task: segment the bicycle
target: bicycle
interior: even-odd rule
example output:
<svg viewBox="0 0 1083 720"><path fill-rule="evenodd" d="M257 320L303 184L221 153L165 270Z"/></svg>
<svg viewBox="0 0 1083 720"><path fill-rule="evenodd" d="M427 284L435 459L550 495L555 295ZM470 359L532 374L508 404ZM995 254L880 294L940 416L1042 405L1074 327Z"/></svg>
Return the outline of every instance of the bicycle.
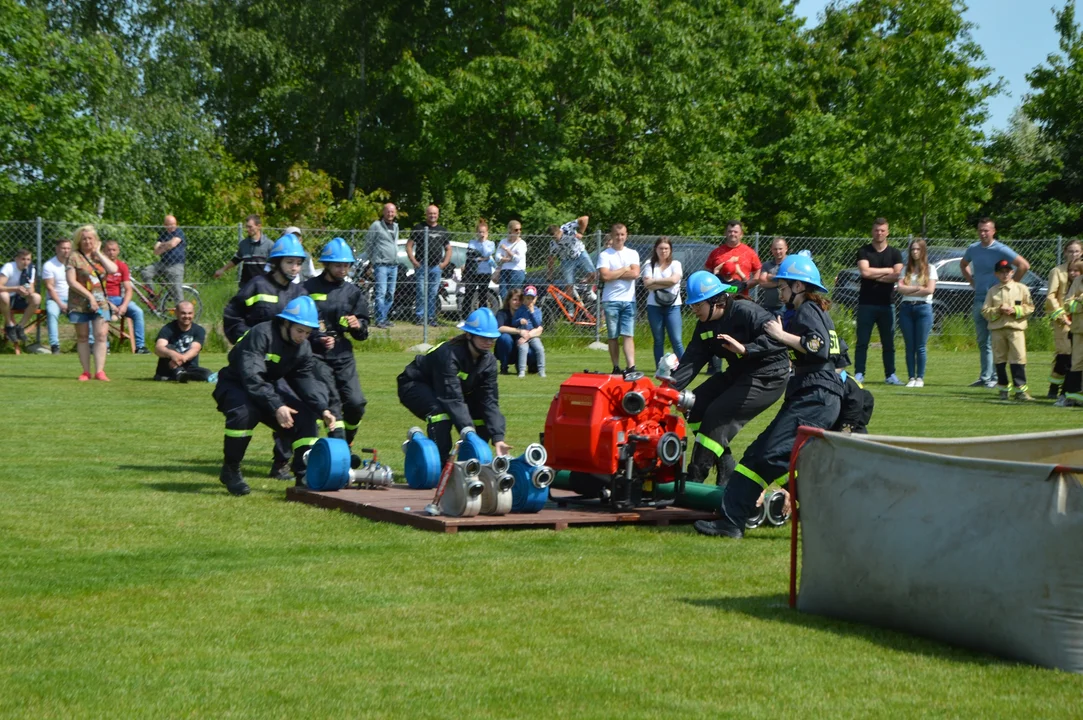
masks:
<svg viewBox="0 0 1083 720"><path fill-rule="evenodd" d="M172 294L168 290L160 289L160 284L154 283L159 289L155 289L152 284L137 280L133 272L131 279L134 294L133 300L138 299L144 308L160 319L168 321L174 318L176 301L167 306L166 302ZM189 284L182 285L183 300L193 303L195 317L193 321L198 322L201 316L203 305L199 292Z"/></svg>
<svg viewBox="0 0 1083 720"><path fill-rule="evenodd" d="M593 312L582 302L579 290L580 286L576 286L574 296L567 293L555 284L550 283L546 289L546 293L539 303L543 314L547 321L551 319L557 321L562 319L576 327L586 329L593 329L598 323L597 319ZM582 287L587 290L587 285Z"/></svg>

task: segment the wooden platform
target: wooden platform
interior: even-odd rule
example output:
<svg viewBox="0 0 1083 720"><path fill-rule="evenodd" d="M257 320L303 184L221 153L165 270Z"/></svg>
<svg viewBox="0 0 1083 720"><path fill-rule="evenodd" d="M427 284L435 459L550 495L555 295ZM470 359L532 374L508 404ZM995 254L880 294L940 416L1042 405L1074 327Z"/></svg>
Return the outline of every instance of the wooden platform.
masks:
<svg viewBox="0 0 1083 720"><path fill-rule="evenodd" d="M570 526L591 526L617 524L641 524L659 526L690 523L700 519L714 519L715 513L671 507L656 509L647 508L620 512L559 503L560 499L576 495L568 490L551 490L551 501L538 513L493 516L481 515L469 518L431 516L424 513L424 507L432 501L434 490L414 490L405 485L397 485L391 488L379 490L344 490L329 492L317 492L304 488L288 487L286 494L287 501L300 502L330 509L337 509L373 520L411 526L419 529L453 534L461 530L506 529L543 529L562 530Z"/></svg>

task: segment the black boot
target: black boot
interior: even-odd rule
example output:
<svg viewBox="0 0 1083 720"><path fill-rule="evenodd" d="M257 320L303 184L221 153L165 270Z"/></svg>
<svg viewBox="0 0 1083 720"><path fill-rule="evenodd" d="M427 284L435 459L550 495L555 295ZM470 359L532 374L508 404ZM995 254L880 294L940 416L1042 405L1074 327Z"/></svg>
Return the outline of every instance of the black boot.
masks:
<svg viewBox="0 0 1083 720"><path fill-rule="evenodd" d="M290 461L286 460L274 459L269 476L272 479L287 481L294 479L294 474L289 467Z"/></svg>
<svg viewBox="0 0 1083 720"><path fill-rule="evenodd" d="M1047 399L1057 399L1060 392L1060 388L1061 386L1051 382L1047 395Z"/></svg>
<svg viewBox="0 0 1083 720"><path fill-rule="evenodd" d="M699 533L707 536L716 537L727 537L733 539L743 539L743 529L733 524L724 513L718 519L711 521L702 520L694 522L694 529Z"/></svg>
<svg viewBox="0 0 1083 720"><path fill-rule="evenodd" d="M225 485L229 493L236 496L243 496L250 493L250 489L244 479L239 467L233 467L223 464L220 474L220 482Z"/></svg>

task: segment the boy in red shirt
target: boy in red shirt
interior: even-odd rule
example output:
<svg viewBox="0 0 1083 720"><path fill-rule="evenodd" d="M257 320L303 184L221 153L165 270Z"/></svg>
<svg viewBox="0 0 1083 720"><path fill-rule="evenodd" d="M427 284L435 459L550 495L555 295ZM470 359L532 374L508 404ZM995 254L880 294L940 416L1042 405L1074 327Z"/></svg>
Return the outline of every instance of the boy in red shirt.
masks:
<svg viewBox="0 0 1083 720"><path fill-rule="evenodd" d="M115 316L121 316L131 318L133 322L136 345L136 354L150 354L145 345L145 328L143 311L136 303L132 302L133 288L131 281L129 268L125 262L119 260L119 246L116 240L106 240L103 244L103 253L117 265L118 272L105 275L106 295Z"/></svg>

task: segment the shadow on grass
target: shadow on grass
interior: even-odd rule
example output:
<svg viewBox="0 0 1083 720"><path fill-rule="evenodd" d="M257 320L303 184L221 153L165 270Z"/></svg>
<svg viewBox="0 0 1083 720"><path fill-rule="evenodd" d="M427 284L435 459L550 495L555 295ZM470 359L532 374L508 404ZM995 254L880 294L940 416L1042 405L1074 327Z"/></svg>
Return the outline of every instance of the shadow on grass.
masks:
<svg viewBox="0 0 1083 720"><path fill-rule="evenodd" d="M180 472L188 472L211 476L217 478L221 469L221 463L196 462L176 459L169 464L147 465L118 465L116 469L142 472L152 474L172 474Z"/></svg>
<svg viewBox="0 0 1083 720"><path fill-rule="evenodd" d="M766 595L701 599L682 598L682 602L691 606L740 614L756 619L782 623L801 628L844 636L857 637L895 651L941 658L947 660L985 666L1015 664L1009 661L975 651L948 645L935 640L907 634L900 631L849 622L833 618L801 612L788 606L789 594Z"/></svg>

